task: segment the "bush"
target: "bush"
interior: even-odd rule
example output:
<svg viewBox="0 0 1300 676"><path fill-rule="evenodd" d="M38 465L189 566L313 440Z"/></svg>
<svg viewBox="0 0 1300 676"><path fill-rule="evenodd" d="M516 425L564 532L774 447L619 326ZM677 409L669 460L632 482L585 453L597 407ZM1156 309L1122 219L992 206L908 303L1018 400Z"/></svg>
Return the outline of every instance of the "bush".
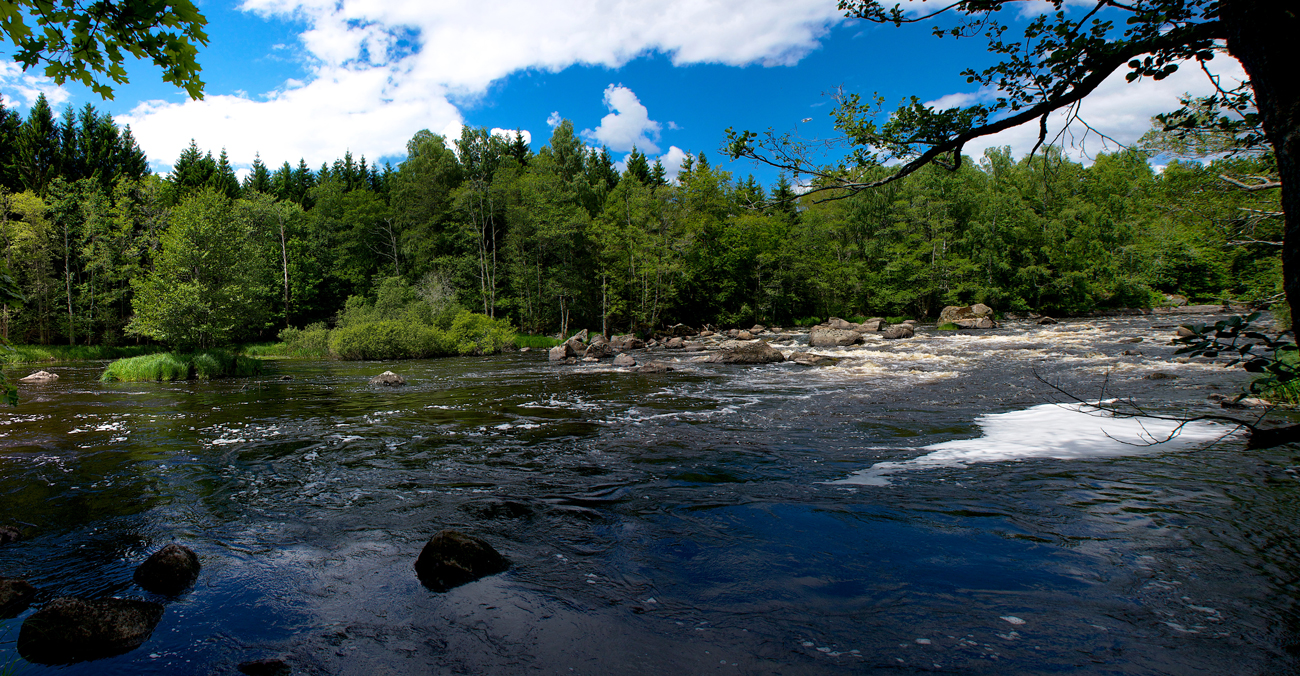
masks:
<svg viewBox="0 0 1300 676"><path fill-rule="evenodd" d="M187 380L193 378L204 380L226 377L243 377L261 374L262 364L258 359L235 355L225 350L208 350L193 354L158 353L144 356L121 359L110 363L99 379L104 382L149 382Z"/></svg>
<svg viewBox="0 0 1300 676"><path fill-rule="evenodd" d="M557 346L563 342L559 340L548 336L543 336L520 334L515 334L513 340L514 345L521 348L526 347L534 349L547 349Z"/></svg>
<svg viewBox="0 0 1300 676"><path fill-rule="evenodd" d="M284 345L284 353L296 357L323 358L330 356L329 339L330 332L324 323L319 322L307 326L303 329L287 328L282 330L278 337Z"/></svg>
<svg viewBox="0 0 1300 676"><path fill-rule="evenodd" d="M513 329L505 320L496 320L485 315L463 311L453 321L450 332L456 353L462 355L479 355L496 353L513 340L515 334Z"/></svg>
<svg viewBox="0 0 1300 676"><path fill-rule="evenodd" d="M946 322L937 326L937 330L946 331L956 331L961 328L957 325L950 322Z"/></svg>

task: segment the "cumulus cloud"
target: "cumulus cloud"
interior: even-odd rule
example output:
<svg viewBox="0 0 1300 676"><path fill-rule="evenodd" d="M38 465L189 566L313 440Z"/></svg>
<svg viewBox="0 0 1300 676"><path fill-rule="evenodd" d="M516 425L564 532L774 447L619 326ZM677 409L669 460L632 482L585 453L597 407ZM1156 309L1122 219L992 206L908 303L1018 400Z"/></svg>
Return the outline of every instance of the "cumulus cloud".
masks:
<svg viewBox="0 0 1300 676"><path fill-rule="evenodd" d="M583 130L582 135L593 142L605 145L618 152L629 152L634 146L649 153L655 153L659 151L656 141L659 137L662 128L659 122L649 119L648 110L631 90L621 85L610 84L604 91L604 103L611 112L603 118L600 125L595 130Z"/></svg>
<svg viewBox="0 0 1300 676"><path fill-rule="evenodd" d="M559 126L563 120L562 117L558 111L554 111L547 117L546 124L553 129Z"/></svg>
<svg viewBox="0 0 1300 676"><path fill-rule="evenodd" d="M23 72L19 65L6 59L0 58L0 95L4 96L5 108L12 109L20 99L25 107L30 107L38 98L40 94L44 94L57 115L62 104L70 98L70 93L62 87L55 84L51 78Z"/></svg>
<svg viewBox="0 0 1300 676"><path fill-rule="evenodd" d="M670 182L676 183L682 162L690 155L676 146L670 146L668 152L658 158L665 170L666 176Z"/></svg>
<svg viewBox="0 0 1300 676"><path fill-rule="evenodd" d="M489 3L458 1L431 3L421 0L244 0L241 10L307 25L299 40L309 65L308 77L261 96L210 96L202 102L145 102L118 120L130 124L150 157L171 162L193 135L201 147L227 145L235 162L249 162L257 149L269 160L304 157L314 164L339 156L346 150L373 158L401 153L408 138L419 129L448 129L464 121L454 101L474 100L493 82L524 68L558 71L578 63L616 68L645 53L667 53L674 64L706 63L783 65L796 63L834 25L843 20L833 0L790 3L786 0L668 0L650 4L637 0L569 0L561 4L514 0Z"/></svg>
<svg viewBox="0 0 1300 676"><path fill-rule="evenodd" d="M503 138L507 141L512 142L516 139L516 129L492 128L489 132L492 134ZM519 130L524 142L531 145L531 133L527 130Z"/></svg>

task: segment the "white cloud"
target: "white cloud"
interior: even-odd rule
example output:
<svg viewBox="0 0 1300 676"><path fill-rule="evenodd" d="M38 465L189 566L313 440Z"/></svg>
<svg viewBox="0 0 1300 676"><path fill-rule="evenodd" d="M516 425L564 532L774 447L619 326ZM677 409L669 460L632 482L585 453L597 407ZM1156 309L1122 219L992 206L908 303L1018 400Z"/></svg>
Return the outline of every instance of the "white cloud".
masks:
<svg viewBox="0 0 1300 676"><path fill-rule="evenodd" d="M583 130L582 135L590 140L605 145L618 152L628 152L635 146L648 153L655 153L660 150L656 142L662 128L658 122L649 119L648 110L631 90L621 85L610 84L604 91L604 103L611 112L603 118L600 125L595 130Z"/></svg>
<svg viewBox="0 0 1300 676"><path fill-rule="evenodd" d="M793 64L813 48L830 27L843 20L834 0L812 0L796 3L780 0L665 0L657 4L633 0L569 0L563 4L516 0L493 2L402 0L244 0L241 10L306 24L299 40L311 72L304 82L287 81L281 89L255 97L210 95L204 102L145 102L118 120L131 125L147 154L169 163L194 137L201 147L216 148L226 144L234 161L248 163L257 149L271 162L304 157L313 165L339 156L346 150L372 158L401 153L408 138L419 129L447 129L463 119L453 100L472 100L486 92L489 84L523 68L557 71L578 63L616 68L645 53L665 53L676 64Z"/></svg>
<svg viewBox="0 0 1300 676"><path fill-rule="evenodd" d="M1096 130L1125 145L1133 144L1150 129L1150 118L1157 114L1174 110L1179 107L1179 97L1186 93L1196 96L1208 95L1214 88L1195 63L1184 63L1176 73L1160 81L1145 79L1135 83L1125 82L1126 68L1115 73L1082 101L1079 117ZM1067 119L1067 112L1058 112L1049 116L1047 142L1062 146L1072 158L1086 162L1098 152L1117 150L1117 146L1088 131L1076 121L1063 135L1061 131ZM987 148L1011 146L1013 157L1020 157L1029 152L1037 140L1039 131L1038 121L1034 121L993 135L977 139L965 147L964 154L979 158ZM1220 54L1210 64L1212 71L1222 76L1225 89L1246 78L1240 63L1230 57ZM947 107L970 104L989 97L982 93L952 94L930 103Z"/></svg>
<svg viewBox="0 0 1300 676"><path fill-rule="evenodd" d="M62 87L57 85L48 77L23 72L20 65L0 56L0 95L4 95L5 107L9 109L15 108L16 99L15 95L25 101L24 106L28 108L35 103L40 94L44 93L56 116L60 113L60 106L70 98L70 93Z"/></svg>
<svg viewBox="0 0 1300 676"><path fill-rule="evenodd" d="M682 162L690 155L676 146L670 146L669 151L659 158L667 177L670 182L676 183Z"/></svg>
<svg viewBox="0 0 1300 676"><path fill-rule="evenodd" d="M553 129L558 126L563 122L563 118L558 111L554 111L547 117L546 124Z"/></svg>

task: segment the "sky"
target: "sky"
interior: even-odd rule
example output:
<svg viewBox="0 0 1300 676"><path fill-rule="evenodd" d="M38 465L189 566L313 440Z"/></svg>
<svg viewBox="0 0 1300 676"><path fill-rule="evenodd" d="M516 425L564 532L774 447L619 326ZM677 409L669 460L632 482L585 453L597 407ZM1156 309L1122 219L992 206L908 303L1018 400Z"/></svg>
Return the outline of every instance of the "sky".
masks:
<svg viewBox="0 0 1300 676"><path fill-rule="evenodd" d="M257 154L272 168L303 158L314 168L350 152L356 157L400 163L408 140L421 129L456 137L462 125L522 131L537 151L561 119L569 119L591 147L607 146L620 166L634 145L674 174L683 157L703 153L739 178L751 173L770 186L777 173L750 161L726 162L722 152L727 129L788 132L809 140L833 137L831 92L880 93L891 108L912 95L945 108L989 97L966 82L960 71L992 64L982 39L934 39L930 24L898 28L845 19L832 0L580 0L467 2L463 0L208 0L197 3L208 20L209 45L199 51L206 97L189 101L183 91L161 81L158 69L147 63L128 64L131 81L106 102L79 84L59 85L0 59L0 95L23 114L42 91L57 109L89 103L130 127L156 172L166 172L191 139L216 156L224 147L242 175ZM1081 113L1089 125L1122 143L1134 143L1149 127L1150 116L1177 108L1179 94L1208 94L1212 83L1193 65L1164 80L1125 83L1121 72L1088 97ZM986 147L1010 146L1017 157L1029 151L1037 137L1036 125L1009 130L965 147L977 159ZM1060 138L1078 160L1115 147L1075 125ZM1213 64L1229 84L1244 77L1238 63L1222 55ZM1052 123L1052 139L1062 125L1059 115Z"/></svg>

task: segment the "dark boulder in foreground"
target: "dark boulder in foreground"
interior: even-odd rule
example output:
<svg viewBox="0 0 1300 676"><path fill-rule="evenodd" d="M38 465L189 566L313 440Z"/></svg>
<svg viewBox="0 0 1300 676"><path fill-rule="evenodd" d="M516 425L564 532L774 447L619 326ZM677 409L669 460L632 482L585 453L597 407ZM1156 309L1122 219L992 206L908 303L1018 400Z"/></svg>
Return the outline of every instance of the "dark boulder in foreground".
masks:
<svg viewBox="0 0 1300 676"><path fill-rule="evenodd" d="M72 597L63 597L52 600L22 623L17 642L18 653L29 662L44 664L64 664L113 656L133 650L146 641L162 617L164 607L157 603L115 598L93 601Z"/></svg>
<svg viewBox="0 0 1300 676"><path fill-rule="evenodd" d="M0 526L0 545L16 542L22 539L21 531L17 527L11 526Z"/></svg>
<svg viewBox="0 0 1300 676"><path fill-rule="evenodd" d="M275 658L267 658L243 662L237 667L240 672L249 676L289 676L292 672L291 668L283 660Z"/></svg>
<svg viewBox="0 0 1300 676"><path fill-rule="evenodd" d="M405 378L390 371L386 371L381 374L370 379L369 384L373 385L396 386L401 386L406 385Z"/></svg>
<svg viewBox="0 0 1300 676"><path fill-rule="evenodd" d="M750 341L746 342L734 341L725 341L719 347L718 351L709 357L706 361L714 363L739 364L756 364L780 362L784 363L785 359L781 352L763 341Z"/></svg>
<svg viewBox="0 0 1300 676"><path fill-rule="evenodd" d="M197 579L201 567L197 555L191 550L181 545L173 543L165 546L153 554L134 571L133 579L141 588L157 593L172 596L179 594L189 588Z"/></svg>
<svg viewBox="0 0 1300 676"><path fill-rule="evenodd" d="M37 594L37 589L25 580L6 578L0 578L0 618L7 618L16 616L28 607Z"/></svg>
<svg viewBox="0 0 1300 676"><path fill-rule="evenodd" d="M446 528L434 535L424 547L415 563L415 569L421 582L433 591L442 592L478 579L504 571L509 568L509 561L484 540Z"/></svg>

